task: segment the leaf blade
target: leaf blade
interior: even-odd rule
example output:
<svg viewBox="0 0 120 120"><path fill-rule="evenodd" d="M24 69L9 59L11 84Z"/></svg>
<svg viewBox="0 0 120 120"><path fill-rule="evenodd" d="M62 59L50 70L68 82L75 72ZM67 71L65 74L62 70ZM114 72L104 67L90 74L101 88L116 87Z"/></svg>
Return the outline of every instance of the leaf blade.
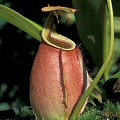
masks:
<svg viewBox="0 0 120 120"><path fill-rule="evenodd" d="M17 12L5 6L0 4L0 18L1 18L12 24L21 29L36 39L40 41L41 41L40 32L41 30L42 32L42 27L36 23L29 19L23 16Z"/></svg>
<svg viewBox="0 0 120 120"><path fill-rule="evenodd" d="M75 12L75 14L77 27L79 35L82 41L82 42L90 54L90 55L97 66L100 68L106 59L107 56L109 51L110 37L110 29L108 29L110 25L109 22L109 18L106 3L106 1L102 0L101 1L97 0L96 1L92 0L91 1L87 0L73 0L73 6L80 11Z"/></svg>

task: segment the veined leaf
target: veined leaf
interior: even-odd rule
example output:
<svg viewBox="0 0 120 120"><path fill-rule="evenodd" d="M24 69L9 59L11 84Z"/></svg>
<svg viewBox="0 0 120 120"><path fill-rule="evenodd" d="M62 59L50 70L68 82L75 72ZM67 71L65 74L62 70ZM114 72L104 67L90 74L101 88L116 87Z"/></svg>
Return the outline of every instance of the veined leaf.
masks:
<svg viewBox="0 0 120 120"><path fill-rule="evenodd" d="M110 28L109 17L107 8L106 1L102 0L90 0L92 1L86 0L73 0L73 5L76 9L80 10L75 13L77 25L79 35L84 45L88 51L96 65L100 67L103 63L108 55L110 43ZM109 72L111 68L113 64L114 65L120 57L120 46L119 48L120 42L120 1L118 0L119 1L112 0L114 16L114 29L115 43L114 52L112 58L112 59L109 65L106 69L106 73L110 73Z"/></svg>
<svg viewBox="0 0 120 120"><path fill-rule="evenodd" d="M79 35L84 45L88 51L96 65L100 68L103 63L106 59L109 51L110 37L110 24L108 12L107 8L107 4L105 0L73 0L73 6L80 11L75 12L76 21Z"/></svg>
<svg viewBox="0 0 120 120"><path fill-rule="evenodd" d="M40 41L41 41L40 32L41 30L42 32L42 27L36 23L29 19L23 16L17 12L7 7L0 4L0 18L1 18L14 25L27 33L36 39Z"/></svg>

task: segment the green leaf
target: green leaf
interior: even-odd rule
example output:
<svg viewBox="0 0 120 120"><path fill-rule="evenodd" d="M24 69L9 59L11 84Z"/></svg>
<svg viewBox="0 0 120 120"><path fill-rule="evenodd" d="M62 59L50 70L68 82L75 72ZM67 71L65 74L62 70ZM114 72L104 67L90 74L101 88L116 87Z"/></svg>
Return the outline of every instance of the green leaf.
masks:
<svg viewBox="0 0 120 120"><path fill-rule="evenodd" d="M86 0L73 0L73 4L75 8L79 9L79 11L75 13L77 25L79 35L84 45L87 49L96 65L99 67L101 67L101 66L106 59L107 56L109 51L110 43L110 28L109 17L107 7L105 4L106 1L102 0L95 0L97 1L91 0L92 1ZM114 29L115 43L114 52L112 58L112 59L109 65L106 69L106 74L109 73L109 72L111 68L117 61L120 57L120 18L120 1L118 1L112 0L114 16Z"/></svg>
<svg viewBox="0 0 120 120"><path fill-rule="evenodd" d="M112 76L111 76L110 80L112 78L120 78L120 71L118 72Z"/></svg>
<svg viewBox="0 0 120 120"><path fill-rule="evenodd" d="M108 11L107 7L106 2L105 0L73 0L73 5L76 9L80 10L75 13L75 14L78 31L80 37L84 45L90 54L92 58L96 65L100 68L105 60L106 60L109 50L110 38L110 23L109 18Z"/></svg>
<svg viewBox="0 0 120 120"><path fill-rule="evenodd" d="M115 33L120 33L120 17L114 17L114 29Z"/></svg>
<svg viewBox="0 0 120 120"><path fill-rule="evenodd" d="M42 32L42 27L36 23L29 19L23 16L17 12L7 7L0 4L0 18L1 18L12 24L21 29L36 39L40 41L41 41L40 32L41 30Z"/></svg>
<svg viewBox="0 0 120 120"><path fill-rule="evenodd" d="M120 57L120 39L119 38L115 38L115 44L113 56L111 61L109 65L106 70L109 71L110 71L111 67L115 64ZM116 37L116 36L115 35L115 37Z"/></svg>
<svg viewBox="0 0 120 120"><path fill-rule="evenodd" d="M114 29L115 43L114 51L112 59L108 67L107 66L107 71L110 71L111 67L115 64L120 57L120 1L114 0L112 0L113 7L114 17Z"/></svg>
<svg viewBox="0 0 120 120"><path fill-rule="evenodd" d="M112 0L113 7L114 17L114 38L115 42L114 51L112 58L112 59L109 65L106 69L106 73L110 73L109 72L111 68L117 61L120 57L120 1L118 1Z"/></svg>

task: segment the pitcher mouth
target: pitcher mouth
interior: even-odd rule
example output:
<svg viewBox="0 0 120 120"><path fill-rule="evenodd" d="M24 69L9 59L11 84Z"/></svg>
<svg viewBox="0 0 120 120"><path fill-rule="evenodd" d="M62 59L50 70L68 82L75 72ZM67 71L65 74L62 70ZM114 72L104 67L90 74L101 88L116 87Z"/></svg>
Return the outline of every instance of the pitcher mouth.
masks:
<svg viewBox="0 0 120 120"><path fill-rule="evenodd" d="M54 47L64 50L72 50L76 48L76 44L70 39L58 33L53 29L54 19L55 19L53 14L51 13L53 12L51 12L48 17L44 25L42 32L42 37L45 42Z"/></svg>

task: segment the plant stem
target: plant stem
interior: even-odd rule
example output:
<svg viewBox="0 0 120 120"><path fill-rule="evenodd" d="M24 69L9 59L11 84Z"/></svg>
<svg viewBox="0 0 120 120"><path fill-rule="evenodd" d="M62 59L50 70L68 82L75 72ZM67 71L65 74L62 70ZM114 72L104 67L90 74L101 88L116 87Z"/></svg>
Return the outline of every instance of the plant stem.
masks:
<svg viewBox="0 0 120 120"><path fill-rule="evenodd" d="M102 93L101 87L100 89L99 86L96 85L95 88L101 95ZM94 82L93 81L90 77L90 83Z"/></svg>
<svg viewBox="0 0 120 120"><path fill-rule="evenodd" d="M109 64L113 54L114 48L114 29L113 16L113 12L111 0L107 0L108 9L110 18L110 37L111 35L110 40L110 49L106 60L102 66L98 73L94 79L94 80L90 86L83 95L82 97L78 102L78 103L75 108L69 119L69 120L73 120L77 118L79 115L80 111L82 108L86 100L89 96L99 81L108 65Z"/></svg>

